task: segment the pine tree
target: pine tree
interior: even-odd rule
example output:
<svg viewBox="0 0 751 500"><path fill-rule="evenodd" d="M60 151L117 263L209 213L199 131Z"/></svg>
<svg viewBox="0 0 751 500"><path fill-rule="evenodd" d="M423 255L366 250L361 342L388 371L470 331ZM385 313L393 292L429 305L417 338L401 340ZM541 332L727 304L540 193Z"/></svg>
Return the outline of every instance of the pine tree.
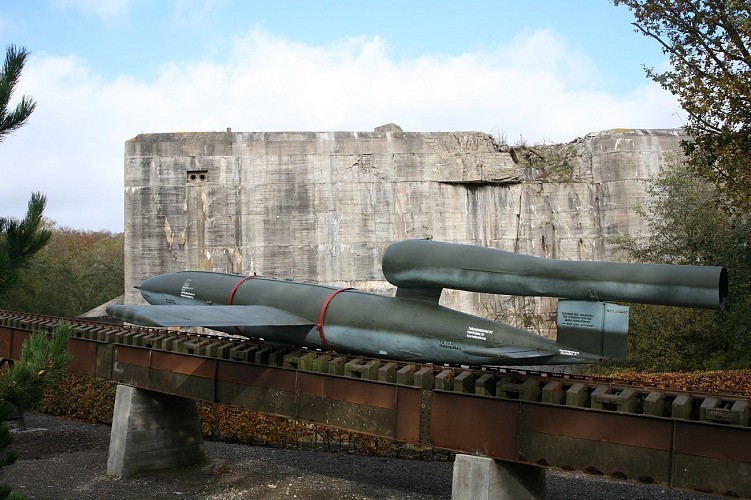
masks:
<svg viewBox="0 0 751 500"><path fill-rule="evenodd" d="M22 270L30 264L32 257L48 243L51 237L51 231L44 227L43 212L46 205L46 197L40 193L33 193L29 202L26 215L22 220L0 217L0 295L7 292L20 284L22 276Z"/></svg>
<svg viewBox="0 0 751 500"><path fill-rule="evenodd" d="M34 408L41 400L45 386L58 383L70 360L68 347L72 333L72 326L60 322L52 334L41 332L34 332L22 346L20 359L11 366L0 373L0 468L13 463L16 458L15 452L8 449L12 442L7 422L8 417L15 411L21 411ZM13 491L7 485L0 485L0 500L8 498L25 498Z"/></svg>
<svg viewBox="0 0 751 500"><path fill-rule="evenodd" d="M19 284L22 276L21 270L29 264L32 257L48 243L52 233L43 227L43 212L46 205L46 197L40 193L33 193L29 202L27 213L22 220L0 217L0 295ZM36 107L36 103L30 96L22 96L16 107L11 107L10 102L29 54L25 48L9 45L6 50L6 57L0 73L0 143L8 135L24 125Z"/></svg>
<svg viewBox="0 0 751 500"><path fill-rule="evenodd" d="M22 347L21 359L11 367L0 373L0 467L14 463L16 456L9 448L12 440L7 423L7 419L12 408L20 410L33 407L41 398L43 388L46 383L54 382L60 375L70 359L67 349L72 330L71 326L60 324L51 337L42 332L32 334ZM33 193L25 216L22 220L0 217L0 293L6 292L19 284L21 279L21 270L29 264L33 256L46 245L52 233L43 227L43 213L47 199L40 193ZM0 143L8 135L24 125L37 105L30 97L24 95L14 108L8 108L28 55L27 49L9 45L6 50L6 58L0 73ZM24 498L21 494L12 491L8 486L0 485L0 499L11 498Z"/></svg>
<svg viewBox="0 0 751 500"><path fill-rule="evenodd" d="M24 125L36 106L36 102L28 96L23 96L18 104L13 109L9 109L10 102L24 66L29 54L25 48L9 45L6 50L6 58L0 74L0 143L8 135Z"/></svg>

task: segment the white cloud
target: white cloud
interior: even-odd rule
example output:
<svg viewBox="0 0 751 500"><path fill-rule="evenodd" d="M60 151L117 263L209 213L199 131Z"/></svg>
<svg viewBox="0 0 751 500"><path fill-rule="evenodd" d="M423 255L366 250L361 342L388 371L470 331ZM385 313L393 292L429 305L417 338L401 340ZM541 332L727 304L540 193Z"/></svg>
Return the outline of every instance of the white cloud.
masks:
<svg viewBox="0 0 751 500"><path fill-rule="evenodd" d="M522 134L527 141L567 141L586 133L616 127L653 128L679 126L674 98L649 82L627 95L613 95L601 86L605 80L583 55L574 53L547 31L518 36L513 44L490 53L470 53L454 57L434 55L395 61L386 42L379 38L344 39L327 46L311 46L273 36L258 28L233 43L224 59L164 64L153 80L139 80L125 74L113 80L102 80L85 62L72 57L31 56L18 92L31 95L40 103L29 124L0 145L0 162L11 175L0 186L0 215L21 215L31 190L41 190L49 196L48 215L64 226L92 229L122 230L123 142L141 132L220 131L230 127L235 131L326 130L368 130L391 121L410 131L478 130L493 133L504 131L512 143Z"/></svg>

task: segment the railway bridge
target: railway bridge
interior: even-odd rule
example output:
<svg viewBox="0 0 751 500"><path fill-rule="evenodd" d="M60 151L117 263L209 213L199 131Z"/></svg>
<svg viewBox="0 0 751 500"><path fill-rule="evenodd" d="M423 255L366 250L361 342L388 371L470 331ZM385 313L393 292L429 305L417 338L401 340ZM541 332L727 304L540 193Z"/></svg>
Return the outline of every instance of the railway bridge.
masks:
<svg viewBox="0 0 751 500"><path fill-rule="evenodd" d="M218 402L290 418L457 452L454 470L454 497L465 498L478 494L533 498L544 493L544 466L583 471L690 490L751 498L751 428L749 422L751 397L747 394L717 394L638 385L618 380L544 372L395 362L263 344L242 339L0 311L0 357L17 360L23 343L33 331L51 332L61 320L73 326L69 372L116 381L118 385L107 473L126 476L144 470L178 466L202 459L203 447L195 400Z"/></svg>

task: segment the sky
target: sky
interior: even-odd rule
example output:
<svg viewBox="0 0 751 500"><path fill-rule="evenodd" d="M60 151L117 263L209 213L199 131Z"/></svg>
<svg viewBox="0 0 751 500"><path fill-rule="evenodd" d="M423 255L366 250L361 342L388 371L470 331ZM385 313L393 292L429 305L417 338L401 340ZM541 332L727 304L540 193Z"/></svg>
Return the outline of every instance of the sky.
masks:
<svg viewBox="0 0 751 500"><path fill-rule="evenodd" d="M38 106L25 126L0 142L0 216L23 218L31 192L40 191L49 198L45 215L61 228L123 231L123 152L125 142L141 133L200 131L368 131L387 123L396 123L406 131L481 131L514 143L568 142L592 132L618 128L680 128L685 117L674 98L645 77L644 66L666 70L667 59L656 42L634 32L632 13L605 0L393 0L0 0L0 43L26 47L31 53L11 102L14 106L23 94L33 97Z"/></svg>

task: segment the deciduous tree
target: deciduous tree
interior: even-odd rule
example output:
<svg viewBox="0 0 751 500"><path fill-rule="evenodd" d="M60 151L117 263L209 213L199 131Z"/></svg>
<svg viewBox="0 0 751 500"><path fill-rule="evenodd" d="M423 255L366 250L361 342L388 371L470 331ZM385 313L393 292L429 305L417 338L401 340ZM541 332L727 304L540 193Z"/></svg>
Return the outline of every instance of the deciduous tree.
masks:
<svg viewBox="0 0 751 500"><path fill-rule="evenodd" d="M75 317L122 294L124 277L123 250L123 233L114 234L106 231L95 232L53 227L51 240L30 262L24 273L24 286L0 298L0 309L6 309L65 317Z"/></svg>
<svg viewBox="0 0 751 500"><path fill-rule="evenodd" d="M665 71L647 68L647 75L674 95L688 115L687 132L695 138L683 144L689 163L700 176L716 184L721 190L723 205L727 210L751 213L751 84L751 0L613 0L614 5L625 5L633 12L637 31L657 41L669 59L671 68Z"/></svg>
<svg viewBox="0 0 751 500"><path fill-rule="evenodd" d="M727 267L731 285L728 309L725 313L652 306L632 306L629 346L629 355L638 368L652 370L676 370L742 368L751 366L751 340L748 334L748 326L751 322L751 254L747 246L747 239L751 231L751 224L748 218L739 214L728 214L717 201L722 195L714 184L695 179L683 157L668 158L660 173L651 182L648 188L649 200L637 211L647 220L647 235L631 235L622 237L617 241L624 252L635 261L642 262L694 265L722 265Z"/></svg>
<svg viewBox="0 0 751 500"><path fill-rule="evenodd" d="M614 5L624 5L634 13L636 31L655 40L669 59L670 69L662 71L647 67L647 75L674 95L688 115L686 130L693 139L684 143L685 162L674 162L654 180L651 191L652 200L641 213L648 219L650 234L647 239L623 241L624 247L634 259L654 262L727 265L729 271L730 301L727 313L717 315L708 313L672 314L662 311L636 309L634 347L645 356L669 348L684 352L683 367L693 364L708 368L740 367L751 365L751 342L748 331L751 320L751 178L751 0L613 0Z"/></svg>

